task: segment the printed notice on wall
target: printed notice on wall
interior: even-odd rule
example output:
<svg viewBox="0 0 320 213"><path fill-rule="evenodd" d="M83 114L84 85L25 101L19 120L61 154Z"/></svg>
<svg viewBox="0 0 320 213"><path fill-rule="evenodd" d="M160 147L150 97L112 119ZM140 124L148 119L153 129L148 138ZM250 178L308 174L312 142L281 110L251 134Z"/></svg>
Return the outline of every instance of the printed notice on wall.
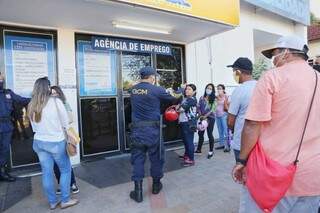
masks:
<svg viewBox="0 0 320 213"><path fill-rule="evenodd" d="M30 97L33 89L34 84L37 79L41 77L47 77L51 80L53 85L55 83L54 78L54 56L52 52L52 40L49 39L35 38L24 36L5 36L5 60L7 87L11 89L18 94L25 96Z"/></svg>
<svg viewBox="0 0 320 213"><path fill-rule="evenodd" d="M78 69L80 80L80 95L84 96L107 95L116 95L116 83L115 60L115 54L110 51L93 50L90 43L86 42L78 41Z"/></svg>
<svg viewBox="0 0 320 213"><path fill-rule="evenodd" d="M12 57L13 67L13 75L14 85L13 90L20 93L24 93L28 92L28 88L32 88L36 79L40 77L47 76L48 70L47 63L48 65L47 58L47 48L45 43L39 43L27 41L13 41Z"/></svg>
<svg viewBox="0 0 320 213"><path fill-rule="evenodd" d="M108 90L112 89L111 88L111 65L110 54L108 53L98 53L94 52L86 51L84 55L84 74L85 86L86 90L98 90L104 88Z"/></svg>

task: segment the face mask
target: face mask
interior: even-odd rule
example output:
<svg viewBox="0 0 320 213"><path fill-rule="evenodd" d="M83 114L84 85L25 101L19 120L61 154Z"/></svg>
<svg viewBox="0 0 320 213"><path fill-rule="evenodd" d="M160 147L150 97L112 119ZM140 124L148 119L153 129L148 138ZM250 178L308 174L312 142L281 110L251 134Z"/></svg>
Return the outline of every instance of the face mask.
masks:
<svg viewBox="0 0 320 213"><path fill-rule="evenodd" d="M274 67L278 67L279 63L283 60L284 56L287 52L288 51L283 51L285 52L282 52L276 55L272 56L271 60L274 66ZM275 58L280 56L281 56L282 56L277 62L276 64L275 62Z"/></svg>
<svg viewBox="0 0 320 213"><path fill-rule="evenodd" d="M0 81L0 90L3 90L4 88L4 81Z"/></svg>
<svg viewBox="0 0 320 213"><path fill-rule="evenodd" d="M206 89L206 93L207 95L211 95L212 94L212 90L210 89Z"/></svg>
<svg viewBox="0 0 320 213"><path fill-rule="evenodd" d="M241 76L237 75L237 71L234 71L233 73L233 77L235 81L235 82L239 84L240 82L240 77Z"/></svg>

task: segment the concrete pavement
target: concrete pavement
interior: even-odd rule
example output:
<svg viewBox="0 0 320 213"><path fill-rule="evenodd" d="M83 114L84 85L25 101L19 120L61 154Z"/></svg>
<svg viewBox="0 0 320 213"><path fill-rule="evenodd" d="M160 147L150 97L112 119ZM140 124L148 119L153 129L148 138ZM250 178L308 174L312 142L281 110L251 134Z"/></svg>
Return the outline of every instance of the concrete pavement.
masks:
<svg viewBox="0 0 320 213"><path fill-rule="evenodd" d="M216 151L213 159L207 160L205 150L203 156L196 156L196 166L171 171L167 173L162 181L164 185L163 191L158 195L151 195L151 185L152 181L150 177L144 178L144 202L139 204L131 200L128 195L134 184L130 182L119 184L103 188L99 188L79 178L76 179L80 189L80 194L73 196L80 200L80 203L76 206L62 211L68 213L77 212L92 213L96 212L117 213L177 213L201 213L205 212L222 213L234 213L238 211L240 186L234 183L231 178L231 170L234 164L234 159L233 154L220 151ZM31 194L16 203L5 211L7 213L14 213L21 212L25 213L52 212L60 212L60 209L49 211L47 201L42 192L41 176L31 178ZM101 171L101 176L108 171L107 167L105 170ZM177 153L181 154L182 150L178 150Z"/></svg>

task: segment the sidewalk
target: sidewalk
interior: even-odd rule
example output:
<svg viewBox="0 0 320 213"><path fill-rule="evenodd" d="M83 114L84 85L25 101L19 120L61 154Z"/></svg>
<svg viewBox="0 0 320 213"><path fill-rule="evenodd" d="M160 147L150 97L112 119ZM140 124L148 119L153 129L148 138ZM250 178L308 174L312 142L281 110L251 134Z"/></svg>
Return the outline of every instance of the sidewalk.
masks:
<svg viewBox="0 0 320 213"><path fill-rule="evenodd" d="M108 166L103 170L96 168L90 164L76 168L75 172L80 190L79 194L74 196L81 201L77 206L62 211L67 213L75 212L80 213L84 212L129 213L182 213L189 212L196 213L200 212L227 213L234 213L238 211L240 186L234 183L231 178L231 170L234 164L234 159L233 154L220 151L216 151L214 157L208 161L205 150L203 156L196 156L196 165L192 167L182 168L169 169L163 180L164 190L158 195L151 195L151 178L147 177L144 181L144 203L138 204L131 200L128 195L133 186L131 182L126 181L117 185L107 186L108 184L95 183L95 178L82 178L83 174L91 170L95 172L95 177L100 173L100 179L107 180L110 176ZM18 212L29 213L56 212L60 212L61 210L50 211L46 200L42 192L41 176L24 179L15 183L16 189L10 191L10 184L0 184L0 198L3 197L0 201L0 211L7 205L6 213L14 213ZM177 164L178 159L171 156L167 160L167 164ZM179 150L171 153L181 153L183 150ZM104 161L108 165L107 159L98 163L102 164ZM32 189L28 189L28 181L31 188Z"/></svg>

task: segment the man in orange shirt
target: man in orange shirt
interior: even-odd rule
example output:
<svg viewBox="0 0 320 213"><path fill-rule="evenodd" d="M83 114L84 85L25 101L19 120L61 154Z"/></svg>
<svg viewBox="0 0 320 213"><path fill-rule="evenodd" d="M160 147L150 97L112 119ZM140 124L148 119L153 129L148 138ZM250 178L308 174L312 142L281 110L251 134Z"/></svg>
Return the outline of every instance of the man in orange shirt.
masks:
<svg viewBox="0 0 320 213"><path fill-rule="evenodd" d="M234 180L241 183L245 183L245 168L246 162L259 137L259 139L267 156L285 166L293 162L297 153L300 141L302 136L314 90L316 80L314 70L306 63L308 48L304 41L298 37L294 36L287 36L279 39L273 48L262 52L266 57L273 58L274 68L266 72L257 83L246 114L246 120L242 134L240 155L237 163L233 170L233 176ZM286 194L278 204L273 212L278 213L301 213L307 212L313 213L317 212L320 199L320 99L320 86L318 86L306 130L297 166L297 170L292 184ZM262 212L252 198L246 187L243 187L240 206L240 212Z"/></svg>

